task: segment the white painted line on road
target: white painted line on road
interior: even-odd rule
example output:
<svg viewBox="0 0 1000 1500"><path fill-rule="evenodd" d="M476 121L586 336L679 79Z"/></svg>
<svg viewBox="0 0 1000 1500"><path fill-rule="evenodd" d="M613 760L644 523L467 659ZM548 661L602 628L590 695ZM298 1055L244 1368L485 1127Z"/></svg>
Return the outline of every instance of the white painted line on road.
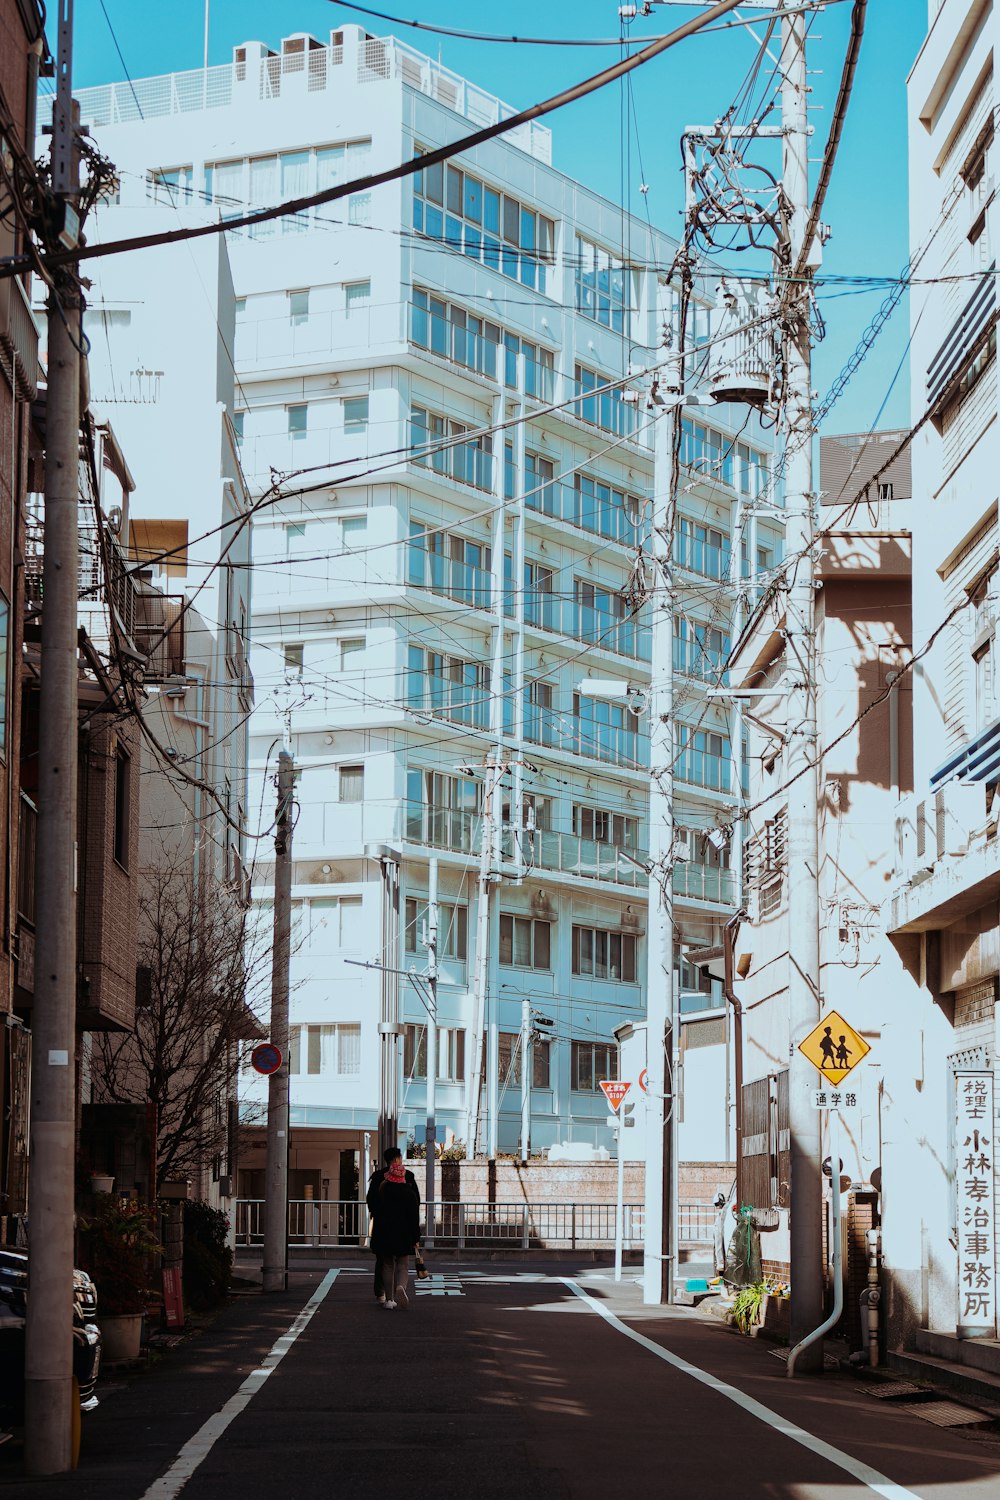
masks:
<svg viewBox="0 0 1000 1500"><path fill-rule="evenodd" d="M733 1386L681 1358L630 1327L584 1291L570 1278L561 1278L573 1292L612 1327L676 1369L692 1377L740 1407L775 1430L831 1462L887 1500L922 1500L912 1491L897 1484L883 1474L831 1445L781 1416Z"/></svg>
<svg viewBox="0 0 1000 1500"><path fill-rule="evenodd" d="M250 1373L234 1395L201 1428L183 1447L167 1471L147 1489L141 1500L174 1500L233 1420L244 1410L304 1330L330 1290L339 1273L334 1269L328 1273L285 1332L277 1340L259 1367Z"/></svg>

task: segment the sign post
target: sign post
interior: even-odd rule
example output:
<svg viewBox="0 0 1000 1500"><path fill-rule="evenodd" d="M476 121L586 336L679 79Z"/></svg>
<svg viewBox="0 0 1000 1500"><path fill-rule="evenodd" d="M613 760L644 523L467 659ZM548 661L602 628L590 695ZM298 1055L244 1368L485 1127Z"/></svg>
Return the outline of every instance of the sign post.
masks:
<svg viewBox="0 0 1000 1500"><path fill-rule="evenodd" d="M616 1197L614 1278L616 1282L621 1282L623 1253L623 1208L624 1186L623 1141L623 1123L618 1112L631 1086L631 1082L604 1080L598 1083L606 1098L613 1118L613 1128L616 1139L617 1161L617 1184Z"/></svg>
<svg viewBox="0 0 1000 1500"><path fill-rule="evenodd" d="M822 1338L825 1333L839 1321L843 1308L842 1250L840 1226L841 1165L840 1152L840 1111L857 1111L860 1106L859 1092L842 1086L845 1078L871 1050L870 1045L835 1011L829 1011L799 1045L799 1050L820 1073L821 1087L811 1091L812 1106L828 1115L829 1175L831 1180L830 1245L832 1250L834 1299L831 1315L790 1350L786 1367L788 1377L793 1378L797 1361L802 1352ZM827 1172L824 1164L820 1173Z"/></svg>

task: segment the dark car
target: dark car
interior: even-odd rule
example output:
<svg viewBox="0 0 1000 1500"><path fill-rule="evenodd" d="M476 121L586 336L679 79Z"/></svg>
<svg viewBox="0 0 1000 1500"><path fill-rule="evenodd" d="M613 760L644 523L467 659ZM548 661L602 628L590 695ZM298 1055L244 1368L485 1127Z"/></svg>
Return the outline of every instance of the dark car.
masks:
<svg viewBox="0 0 1000 1500"><path fill-rule="evenodd" d="M0 1427L20 1426L23 1422L26 1301L28 1293L28 1252L0 1247ZM94 1390L100 1366L101 1338L97 1322L97 1297L95 1285L87 1273L78 1269L74 1273L74 1292L71 1335L73 1342L73 1373L79 1385L81 1411L92 1410L98 1403Z"/></svg>

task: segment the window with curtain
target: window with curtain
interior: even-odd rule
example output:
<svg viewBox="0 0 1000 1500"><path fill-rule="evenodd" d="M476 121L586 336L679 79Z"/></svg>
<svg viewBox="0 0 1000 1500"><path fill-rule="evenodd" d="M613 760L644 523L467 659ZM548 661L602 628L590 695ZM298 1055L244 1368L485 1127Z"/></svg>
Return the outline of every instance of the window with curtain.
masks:
<svg viewBox="0 0 1000 1500"><path fill-rule="evenodd" d="M355 1075L360 1074L360 1024L292 1026L289 1031L289 1073L294 1076Z"/></svg>
<svg viewBox="0 0 1000 1500"><path fill-rule="evenodd" d="M550 969L551 927L550 922L502 913L500 919L499 963L503 966L509 966L545 970Z"/></svg>
<svg viewBox="0 0 1000 1500"><path fill-rule="evenodd" d="M338 776L339 801L343 803L361 803L364 799L364 767L362 763L358 765L340 766Z"/></svg>

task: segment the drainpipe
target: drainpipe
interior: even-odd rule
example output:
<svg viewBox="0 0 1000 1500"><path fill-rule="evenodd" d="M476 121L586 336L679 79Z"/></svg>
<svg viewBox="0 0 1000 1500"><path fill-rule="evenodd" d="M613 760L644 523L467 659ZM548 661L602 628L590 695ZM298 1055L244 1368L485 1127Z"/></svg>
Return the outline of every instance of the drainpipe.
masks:
<svg viewBox="0 0 1000 1500"><path fill-rule="evenodd" d="M733 1031L736 1161L736 1202L738 1207L742 1207L743 1197L742 1091L743 1081L743 1005L734 990L734 954L736 941L740 927L747 913L741 908L725 923L723 931L724 966L723 986L725 997L733 1009Z"/></svg>

